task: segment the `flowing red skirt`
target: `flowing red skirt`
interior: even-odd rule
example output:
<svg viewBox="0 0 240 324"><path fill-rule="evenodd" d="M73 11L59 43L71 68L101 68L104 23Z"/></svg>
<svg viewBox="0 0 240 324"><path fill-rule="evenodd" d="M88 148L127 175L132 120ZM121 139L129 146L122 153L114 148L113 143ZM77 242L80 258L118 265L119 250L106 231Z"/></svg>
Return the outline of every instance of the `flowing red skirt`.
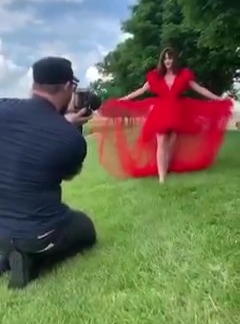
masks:
<svg viewBox="0 0 240 324"><path fill-rule="evenodd" d="M156 160L157 143L156 138L156 134L168 134L172 132L177 133L177 139L175 144L173 157L169 171L172 172L189 172L205 169L212 165L216 158L223 142L225 133L229 120L232 115L232 107L233 105L231 100L218 101L211 101L197 100L189 98L172 99L149 98L139 101L131 101L109 100L104 103L100 109L101 123L98 139L99 159L104 168L112 175L119 178L142 177L158 175Z"/></svg>

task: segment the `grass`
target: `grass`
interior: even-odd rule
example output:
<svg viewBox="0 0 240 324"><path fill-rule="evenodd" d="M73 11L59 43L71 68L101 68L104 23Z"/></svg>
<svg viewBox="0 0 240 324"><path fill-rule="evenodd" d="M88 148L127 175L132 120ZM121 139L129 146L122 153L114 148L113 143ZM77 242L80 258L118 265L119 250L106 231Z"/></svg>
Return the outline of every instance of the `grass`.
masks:
<svg viewBox="0 0 240 324"><path fill-rule="evenodd" d="M119 182L107 176L98 164L94 144L90 142L90 150L87 163L83 174L73 182L66 184L64 188L65 200L74 207L87 211L95 221L99 237L99 243L94 249L83 256L78 256L59 267L53 272L33 283L25 291L15 292L7 291L7 275L0 280L0 324L9 324L21 323L28 324L166 324L240 324L240 187L240 133L234 132L228 134L225 145L216 164L210 169L200 173L170 176L165 186L160 186L155 179L132 180Z"/></svg>

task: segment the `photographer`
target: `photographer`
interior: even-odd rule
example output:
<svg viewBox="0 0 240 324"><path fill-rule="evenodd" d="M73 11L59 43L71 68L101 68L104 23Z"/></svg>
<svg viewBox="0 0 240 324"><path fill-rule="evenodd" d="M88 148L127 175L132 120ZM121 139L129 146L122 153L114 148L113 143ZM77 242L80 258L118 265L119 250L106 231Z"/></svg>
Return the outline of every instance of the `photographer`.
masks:
<svg viewBox="0 0 240 324"><path fill-rule="evenodd" d="M96 241L96 232L92 221L87 215L80 211L75 211L71 209L62 202L62 193L61 184L63 180L69 180L76 176L81 171L87 152L87 144L77 127L86 123L91 117L83 108L77 112L66 112L78 82L74 76L71 64L68 60L56 57L48 57L40 60L33 65L33 74L32 99L6 99L0 100L0 145L1 149L0 168L0 274L8 270L12 271L8 287L17 288L22 288L39 275L40 266L44 265L49 266L52 262L64 259L94 245Z"/></svg>

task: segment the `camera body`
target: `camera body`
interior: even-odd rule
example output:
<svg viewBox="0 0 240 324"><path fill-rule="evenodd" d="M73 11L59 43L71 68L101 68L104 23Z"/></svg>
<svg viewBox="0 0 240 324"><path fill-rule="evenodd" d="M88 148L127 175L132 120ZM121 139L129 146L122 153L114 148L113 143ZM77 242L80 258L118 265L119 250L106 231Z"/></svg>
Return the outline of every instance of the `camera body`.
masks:
<svg viewBox="0 0 240 324"><path fill-rule="evenodd" d="M101 99L97 94L90 90L86 88L77 88L74 94L74 107L75 111L78 111L84 108L86 109L86 111L84 115L84 117L87 117L92 115L94 111L96 111L100 108L101 104Z"/></svg>

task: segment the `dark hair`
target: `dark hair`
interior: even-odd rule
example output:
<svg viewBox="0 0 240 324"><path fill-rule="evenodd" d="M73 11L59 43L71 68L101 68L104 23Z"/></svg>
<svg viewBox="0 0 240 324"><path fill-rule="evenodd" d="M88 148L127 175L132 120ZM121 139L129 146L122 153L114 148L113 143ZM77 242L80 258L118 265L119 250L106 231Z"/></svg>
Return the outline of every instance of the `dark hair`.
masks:
<svg viewBox="0 0 240 324"><path fill-rule="evenodd" d="M179 57L176 51L171 47L167 47L160 53L159 60L157 66L157 70L160 75L163 76L166 74L166 68L164 64L164 62L166 54L172 59L173 59L173 70L174 74L177 74L180 68L179 61Z"/></svg>

